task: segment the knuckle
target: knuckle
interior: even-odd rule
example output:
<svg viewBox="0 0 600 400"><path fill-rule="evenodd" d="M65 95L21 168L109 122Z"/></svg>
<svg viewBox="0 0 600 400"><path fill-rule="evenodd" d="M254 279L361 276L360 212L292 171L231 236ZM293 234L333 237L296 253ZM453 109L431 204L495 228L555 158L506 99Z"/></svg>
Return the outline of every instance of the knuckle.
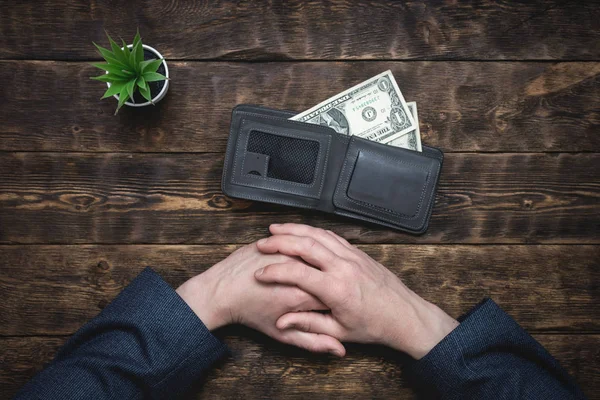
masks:
<svg viewBox="0 0 600 400"><path fill-rule="evenodd" d="M311 327L310 321L309 321L305 318L298 315L292 315L286 322L288 327L297 330L297 331L308 332L310 331Z"/></svg>
<svg viewBox="0 0 600 400"><path fill-rule="evenodd" d="M339 281L332 284L329 289L331 294L336 300L337 305L343 305L348 303L351 297L351 289L347 283L342 281Z"/></svg>
<svg viewBox="0 0 600 400"><path fill-rule="evenodd" d="M311 251L316 244L317 243L315 239L313 238L307 238L304 242L304 246L305 250L310 251Z"/></svg>
<svg viewBox="0 0 600 400"><path fill-rule="evenodd" d="M299 321L299 329L306 332L310 332L311 330L311 324L309 320L305 319L301 320L303 321Z"/></svg>
<svg viewBox="0 0 600 400"><path fill-rule="evenodd" d="M332 292L336 293L338 298L345 297L346 294L348 294L348 288L349 290L348 284L343 281L338 281L333 284L331 288Z"/></svg>
<svg viewBox="0 0 600 400"><path fill-rule="evenodd" d="M298 288L290 288L291 290L288 297L289 301L289 306L294 307L295 307L309 300L309 298L308 294Z"/></svg>
<svg viewBox="0 0 600 400"><path fill-rule="evenodd" d="M328 235L327 233L324 229L320 228L314 228L315 235L319 237L327 237Z"/></svg>
<svg viewBox="0 0 600 400"><path fill-rule="evenodd" d="M357 271L359 267L358 263L353 260L352 260L345 259L341 261L341 265L345 274L353 275Z"/></svg>
<svg viewBox="0 0 600 400"><path fill-rule="evenodd" d="M328 259L326 260L329 264L338 267L342 262L343 264L343 259L337 255L333 253L330 253Z"/></svg>
<svg viewBox="0 0 600 400"><path fill-rule="evenodd" d="M302 267L300 275L302 279L307 281L311 279L313 277L314 271L312 267L306 266L304 266Z"/></svg>

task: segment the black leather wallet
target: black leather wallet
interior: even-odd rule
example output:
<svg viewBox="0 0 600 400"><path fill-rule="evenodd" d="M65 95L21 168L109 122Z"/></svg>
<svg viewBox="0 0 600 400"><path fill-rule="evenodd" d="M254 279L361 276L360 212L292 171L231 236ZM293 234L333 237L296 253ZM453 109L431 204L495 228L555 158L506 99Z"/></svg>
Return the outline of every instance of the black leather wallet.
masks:
<svg viewBox="0 0 600 400"><path fill-rule="evenodd" d="M224 163L222 182L222 191L231 197L261 201L319 210L374 223L417 234L426 232L435 199L436 190L444 154L439 149L423 146L422 153L372 142L355 136L341 135L329 127L288 120L296 113L249 105L239 105L233 109L230 133Z"/></svg>

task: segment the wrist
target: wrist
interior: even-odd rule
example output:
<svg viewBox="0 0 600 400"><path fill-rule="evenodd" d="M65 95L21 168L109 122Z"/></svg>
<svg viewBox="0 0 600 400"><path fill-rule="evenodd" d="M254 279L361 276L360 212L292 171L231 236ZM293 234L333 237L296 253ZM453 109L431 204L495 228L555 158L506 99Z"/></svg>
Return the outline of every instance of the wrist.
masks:
<svg viewBox="0 0 600 400"><path fill-rule="evenodd" d="M404 352L418 360L426 355L440 342L459 325L458 321L451 317L437 306L415 295L416 299L412 303L409 320L408 324L404 322L401 330L402 334L393 335L392 343L389 346Z"/></svg>
<svg viewBox="0 0 600 400"><path fill-rule="evenodd" d="M446 313L437 306L431 303L425 301L425 305L421 311L421 329L422 333L420 339L416 343L412 352L411 356L418 360L425 356L458 326L459 322Z"/></svg>
<svg viewBox="0 0 600 400"><path fill-rule="evenodd" d="M184 282L176 291L209 330L212 331L229 323L226 317L226 313L221 312L215 293L215 286L211 284L207 271Z"/></svg>

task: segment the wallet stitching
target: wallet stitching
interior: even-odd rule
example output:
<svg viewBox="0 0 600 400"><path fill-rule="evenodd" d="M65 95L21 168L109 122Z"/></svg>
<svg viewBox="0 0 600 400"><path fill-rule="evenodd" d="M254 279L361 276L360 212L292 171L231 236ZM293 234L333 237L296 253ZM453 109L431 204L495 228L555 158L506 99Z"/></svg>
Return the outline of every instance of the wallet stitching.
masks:
<svg viewBox="0 0 600 400"><path fill-rule="evenodd" d="M341 209L336 209L334 213L342 216L359 220L377 224L377 225L390 227L395 229L417 234L423 232L422 227L409 225L408 224L402 225L397 222L393 221L389 221L383 220L379 218L373 218L368 216L362 215L357 214L350 211L345 211Z"/></svg>
<svg viewBox="0 0 600 400"><path fill-rule="evenodd" d="M293 200L283 200L275 199L268 197L256 196L244 194L240 194L244 199L261 201L264 202L269 202L271 203L298 207L303 208L314 209L311 205L302 204L301 202L297 202Z"/></svg>
<svg viewBox="0 0 600 400"><path fill-rule="evenodd" d="M366 210L363 210L355 208L350 205L340 206L339 204L335 204L336 202L334 197L334 204L342 209L347 208L351 210L360 214L365 214L377 220L383 220L391 223L395 225L402 226L399 222L392 219L390 219L385 216L381 216L375 215ZM342 169L341 176L344 176L345 171L348 165L348 157L345 158L344 164ZM355 141L353 140L347 153L349 153L355 149ZM413 224L407 222L403 222L406 226L415 229L418 227ZM336 189L336 193L335 197L340 197L340 191L341 187L339 184ZM342 186L346 186L350 178L349 173L347 178L343 178L347 181ZM432 195L429 200L427 207L429 207L432 200L435 196ZM345 193L344 193L343 197L352 202L354 202L354 200L347 197ZM364 206L372 210L372 207L369 207L367 202ZM439 173L440 165L438 165L438 175ZM399 218L406 219L408 218L403 218L399 216ZM423 191L425 191L425 185ZM358 216L360 220L360 216Z"/></svg>
<svg viewBox="0 0 600 400"><path fill-rule="evenodd" d="M231 121L230 128L229 137L226 149L225 159L222 179L221 186L222 191L225 192L225 184L228 180L228 166L230 162L233 153L237 153L237 149L235 147L237 143L237 140L239 136L234 130L235 125L235 119L233 116ZM231 147L233 147L235 151L230 151ZM233 182L233 173L231 179Z"/></svg>
<svg viewBox="0 0 600 400"><path fill-rule="evenodd" d="M294 188L279 188L271 186L262 186L257 184L245 183L236 180L235 174L237 163L239 157L240 149L247 149L247 145L249 140L249 134L243 147L237 145L239 135L236 139L236 149L233 164L233 174L231 180L234 183L240 185L272 190L315 198L314 196L298 190L294 190ZM252 178L270 181L276 183L287 184L307 189L314 187L316 180L310 185L264 177L259 178L254 176L249 176ZM322 170L321 171L321 181L316 198L320 198L325 180L324 178L328 163L329 157L329 150L325 154L325 158ZM319 140L310 139L291 133L286 133L285 136L306 140L316 141L320 144ZM283 135L267 128L263 131L276 135ZM247 120L243 119L240 126L239 131L242 131ZM331 136L329 136L327 142L327 151L331 146ZM318 158L320 159L320 157L323 152L322 146L319 146ZM241 168L243 172L245 159L244 155ZM258 114L253 115L260 116Z"/></svg>

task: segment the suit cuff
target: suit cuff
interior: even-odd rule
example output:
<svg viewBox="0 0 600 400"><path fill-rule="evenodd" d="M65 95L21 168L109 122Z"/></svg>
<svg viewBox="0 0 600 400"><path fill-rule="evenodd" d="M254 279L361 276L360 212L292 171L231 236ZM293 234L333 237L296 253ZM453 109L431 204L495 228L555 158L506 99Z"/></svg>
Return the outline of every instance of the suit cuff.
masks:
<svg viewBox="0 0 600 400"><path fill-rule="evenodd" d="M186 303L161 277L150 268L145 268L108 307L111 315L122 314L132 321L141 334L148 362L152 367L147 370L151 371L148 381L156 397L169 397L177 393L182 393L207 372L213 363L228 353L227 347L213 335Z"/></svg>
<svg viewBox="0 0 600 400"><path fill-rule="evenodd" d="M518 335L524 330L491 299L486 299L457 320L461 323L428 353L422 359L412 362L405 370L408 378L416 386L428 392L443 393L447 394L454 393L471 372L467 363L469 355L481 352L492 343L500 342L510 332L514 332Z"/></svg>

